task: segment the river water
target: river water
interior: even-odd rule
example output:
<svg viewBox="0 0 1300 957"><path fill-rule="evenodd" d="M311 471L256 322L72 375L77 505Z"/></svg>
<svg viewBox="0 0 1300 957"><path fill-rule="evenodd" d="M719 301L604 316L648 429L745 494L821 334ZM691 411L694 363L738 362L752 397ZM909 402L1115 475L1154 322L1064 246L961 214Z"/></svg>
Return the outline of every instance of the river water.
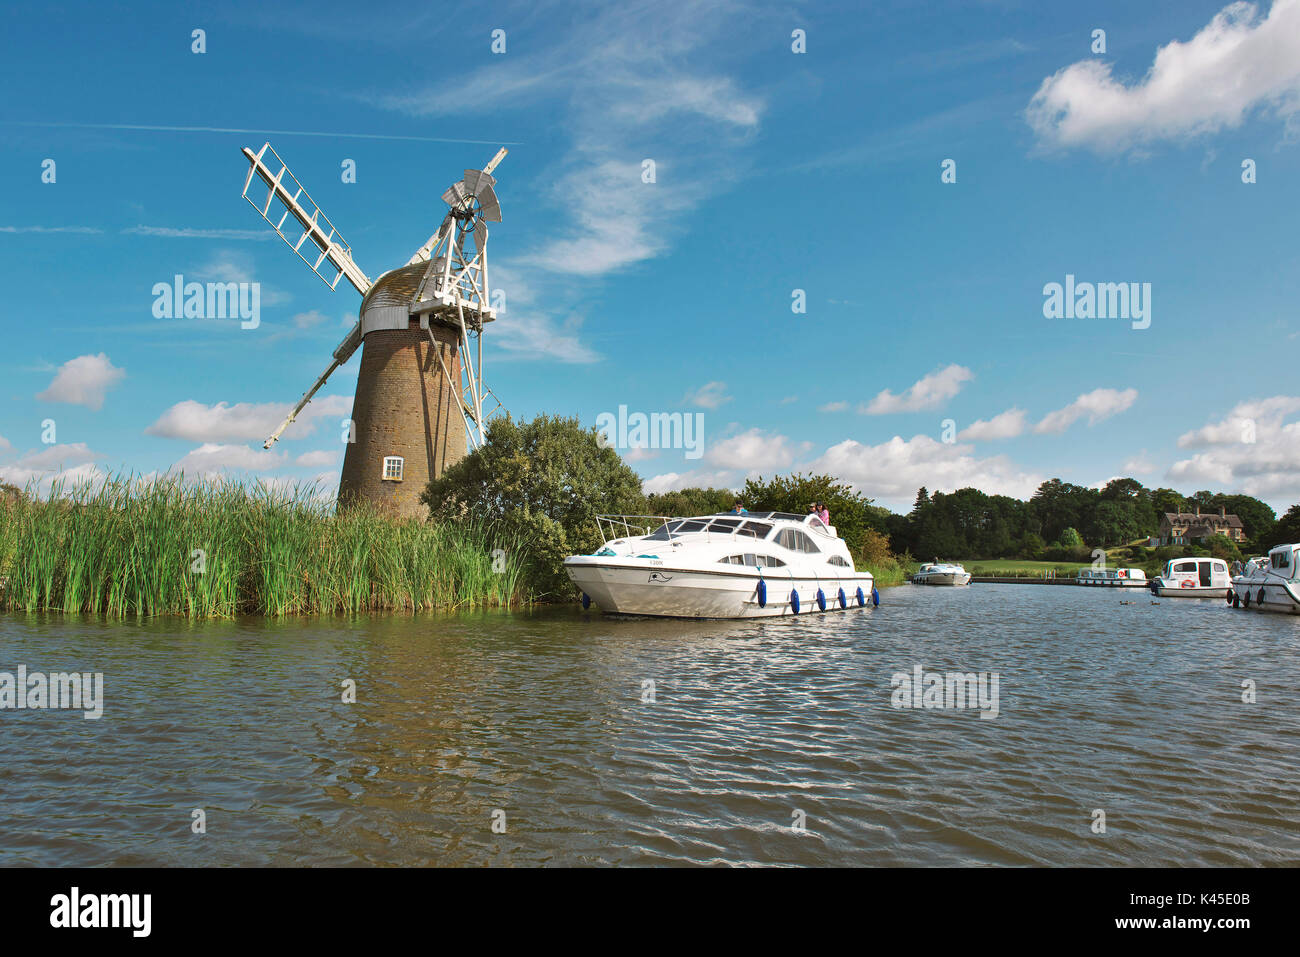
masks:
<svg viewBox="0 0 1300 957"><path fill-rule="evenodd" d="M1074 587L975 585L965 589L887 588L878 608L757 622L617 620L575 608L344 620L125 623L54 616L0 615L0 670L103 672L104 717L52 710L0 710L0 865L593 865L597 864L924 865L1272 865L1300 863L1300 619L1232 610L1220 601L1167 599ZM894 708L893 675L925 671L998 672L998 709ZM356 682L356 703L341 701L347 679ZM203 810L206 833L193 833L194 810ZM1243 681L1254 682L1256 701L1243 703Z"/></svg>

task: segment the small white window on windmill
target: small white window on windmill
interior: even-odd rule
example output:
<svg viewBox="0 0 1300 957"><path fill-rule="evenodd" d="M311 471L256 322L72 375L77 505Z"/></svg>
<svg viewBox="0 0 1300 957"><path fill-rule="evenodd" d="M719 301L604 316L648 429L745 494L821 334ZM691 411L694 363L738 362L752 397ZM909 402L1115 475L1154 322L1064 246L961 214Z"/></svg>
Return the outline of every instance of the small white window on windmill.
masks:
<svg viewBox="0 0 1300 957"><path fill-rule="evenodd" d="M384 458L383 463L383 473L382 477L384 481L395 481L399 482L403 480L403 474L404 458L397 456L389 456Z"/></svg>

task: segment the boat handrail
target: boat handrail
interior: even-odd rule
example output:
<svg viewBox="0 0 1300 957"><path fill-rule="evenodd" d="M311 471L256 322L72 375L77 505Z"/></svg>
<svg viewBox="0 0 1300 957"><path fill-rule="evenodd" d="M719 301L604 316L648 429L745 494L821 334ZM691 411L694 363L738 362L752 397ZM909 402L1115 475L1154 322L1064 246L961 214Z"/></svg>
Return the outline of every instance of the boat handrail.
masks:
<svg viewBox="0 0 1300 957"><path fill-rule="evenodd" d="M603 544L607 544L611 538L634 537L633 529L637 529L635 535L650 535L655 528L677 519L671 516L627 514L623 515L605 514L599 514L595 516L602 539ZM630 524L632 519L653 519L654 525ZM613 530L620 526L625 530L623 535L616 535ZM610 536L605 535L605 522L609 523Z"/></svg>
<svg viewBox="0 0 1300 957"><path fill-rule="evenodd" d="M604 545L620 538L650 535L656 530L673 522L700 520L710 521L721 518L734 518L744 521L762 522L771 524L780 521L791 521L831 538L839 538L833 527L827 525L814 515L803 516L791 513L765 512L747 512L743 514L730 512L721 512L707 515L671 516L648 514L597 514L595 518ZM667 538L671 540L685 533L669 531ZM810 519L817 519L817 525L811 524ZM606 536L606 522L609 532ZM622 528L622 535L616 532Z"/></svg>

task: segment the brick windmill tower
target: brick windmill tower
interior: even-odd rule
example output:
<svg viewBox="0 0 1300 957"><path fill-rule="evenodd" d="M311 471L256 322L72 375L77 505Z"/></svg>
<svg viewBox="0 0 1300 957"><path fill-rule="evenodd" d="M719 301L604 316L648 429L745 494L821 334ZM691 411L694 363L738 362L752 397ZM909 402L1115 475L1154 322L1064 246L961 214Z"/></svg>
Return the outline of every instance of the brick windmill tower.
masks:
<svg viewBox="0 0 1300 957"><path fill-rule="evenodd" d="M373 283L353 261L350 248L268 143L255 153L246 147L242 151L250 166L243 194L275 231L332 290L344 276L362 296L358 322L334 351L332 361L263 446L269 449L336 369L363 348L352 414L351 438L346 449L339 491L340 507L357 500L369 500L402 517L423 516L419 497L426 483L482 442L485 432L484 400L499 403L483 383L482 330L495 316L490 306L487 255L488 224L502 221L491 173L508 152L502 148L483 170L468 170L441 197L450 206L441 226L404 266L385 272ZM256 176L258 200L248 195Z"/></svg>

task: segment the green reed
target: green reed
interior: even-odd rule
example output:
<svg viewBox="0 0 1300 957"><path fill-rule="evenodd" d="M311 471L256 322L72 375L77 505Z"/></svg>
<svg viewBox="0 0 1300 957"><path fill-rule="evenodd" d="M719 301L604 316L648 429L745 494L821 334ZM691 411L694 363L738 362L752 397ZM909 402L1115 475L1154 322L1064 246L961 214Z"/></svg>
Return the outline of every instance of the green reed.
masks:
<svg viewBox="0 0 1300 957"><path fill-rule="evenodd" d="M260 483L252 487L229 481L188 482L172 477L150 481L117 477L93 486L55 487L47 499L32 495L0 502L0 607L30 611L97 612L116 617L182 615L195 618L258 614L275 616L502 606L531 600L523 572L525 556L517 541L504 539L485 523L473 519L440 524L391 518L372 506L356 505L338 513L313 484L274 489Z"/></svg>

